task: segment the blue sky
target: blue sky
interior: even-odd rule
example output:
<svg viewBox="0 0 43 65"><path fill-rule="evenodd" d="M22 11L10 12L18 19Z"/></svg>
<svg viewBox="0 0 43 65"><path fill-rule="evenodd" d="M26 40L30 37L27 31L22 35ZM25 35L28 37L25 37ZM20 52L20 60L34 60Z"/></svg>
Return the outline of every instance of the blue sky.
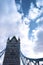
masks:
<svg viewBox="0 0 43 65"><path fill-rule="evenodd" d="M0 51L6 47L7 38L10 37L11 38L15 35L17 38L17 40L19 36L21 40L20 42L21 42L20 46L21 44L21 50L24 55L28 57L32 57L35 58L39 57L43 57L43 0L0 0ZM3 60L3 56L0 60L0 64L1 64Z"/></svg>

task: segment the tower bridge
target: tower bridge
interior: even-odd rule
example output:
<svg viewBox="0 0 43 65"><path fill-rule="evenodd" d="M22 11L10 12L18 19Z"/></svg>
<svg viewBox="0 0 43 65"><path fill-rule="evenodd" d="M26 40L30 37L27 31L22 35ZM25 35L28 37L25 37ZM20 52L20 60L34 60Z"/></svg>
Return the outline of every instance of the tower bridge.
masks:
<svg viewBox="0 0 43 65"><path fill-rule="evenodd" d="M35 59L33 58L29 58L23 55L23 54L20 50L20 39L17 40L15 36L10 40L8 37L7 44L7 45L5 49L0 52L0 58L5 52L4 60L3 61L3 65L20 65L20 58L21 60L23 65L43 65L43 64L40 64L40 62L43 62L43 58L39 58Z"/></svg>

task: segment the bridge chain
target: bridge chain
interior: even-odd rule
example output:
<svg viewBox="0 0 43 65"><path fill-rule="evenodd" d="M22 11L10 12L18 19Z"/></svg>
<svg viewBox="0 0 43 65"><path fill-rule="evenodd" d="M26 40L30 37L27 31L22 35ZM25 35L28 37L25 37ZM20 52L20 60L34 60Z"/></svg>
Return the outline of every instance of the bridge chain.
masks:
<svg viewBox="0 0 43 65"><path fill-rule="evenodd" d="M33 65L31 64L36 65L40 65L40 63L38 62L43 61L43 58L39 58L35 59L33 58L29 58L23 55L23 54L20 50L20 55L23 65ZM42 63L42 65L43 65L43 64Z"/></svg>
<svg viewBox="0 0 43 65"><path fill-rule="evenodd" d="M0 58L5 52L6 48L4 49L0 52Z"/></svg>

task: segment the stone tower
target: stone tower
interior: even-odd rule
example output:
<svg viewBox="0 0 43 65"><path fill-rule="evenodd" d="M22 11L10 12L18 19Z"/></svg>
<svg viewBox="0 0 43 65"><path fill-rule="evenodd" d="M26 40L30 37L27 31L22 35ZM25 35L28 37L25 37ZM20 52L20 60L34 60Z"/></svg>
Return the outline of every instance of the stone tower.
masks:
<svg viewBox="0 0 43 65"><path fill-rule="evenodd" d="M3 65L20 65L20 39L17 40L15 36L11 39L10 41L8 37L7 43L5 55L3 63Z"/></svg>

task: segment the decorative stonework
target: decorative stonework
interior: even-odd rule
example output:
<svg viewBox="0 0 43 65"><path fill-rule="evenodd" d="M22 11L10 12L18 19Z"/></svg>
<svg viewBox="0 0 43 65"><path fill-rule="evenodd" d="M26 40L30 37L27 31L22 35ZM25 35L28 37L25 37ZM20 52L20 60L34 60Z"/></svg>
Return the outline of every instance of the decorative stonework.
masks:
<svg viewBox="0 0 43 65"><path fill-rule="evenodd" d="M5 55L3 63L3 65L20 65L20 39L17 40L15 36L11 39L10 41L8 37L7 43Z"/></svg>

